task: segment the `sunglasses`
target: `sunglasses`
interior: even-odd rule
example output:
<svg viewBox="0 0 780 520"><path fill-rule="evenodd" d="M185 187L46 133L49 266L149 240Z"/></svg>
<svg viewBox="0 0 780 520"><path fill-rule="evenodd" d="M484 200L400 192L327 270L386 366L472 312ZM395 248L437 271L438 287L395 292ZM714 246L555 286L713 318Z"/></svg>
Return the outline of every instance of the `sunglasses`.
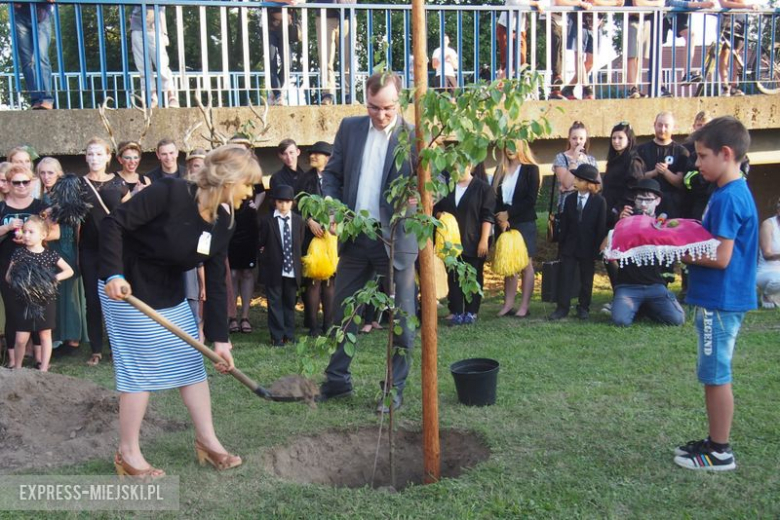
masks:
<svg viewBox="0 0 780 520"><path fill-rule="evenodd" d="M13 186L28 186L31 182L31 180L13 180L11 182Z"/></svg>

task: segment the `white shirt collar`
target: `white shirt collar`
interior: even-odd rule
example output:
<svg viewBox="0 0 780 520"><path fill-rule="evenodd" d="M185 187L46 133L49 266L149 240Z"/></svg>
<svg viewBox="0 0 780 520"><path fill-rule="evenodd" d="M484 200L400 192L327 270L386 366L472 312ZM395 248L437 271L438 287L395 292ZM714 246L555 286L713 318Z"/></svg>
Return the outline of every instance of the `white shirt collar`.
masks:
<svg viewBox="0 0 780 520"><path fill-rule="evenodd" d="M398 113L394 118L387 127L381 130L376 128L373 124L373 122L369 117L369 131L374 130L384 133L387 138L389 138L394 130L398 122Z"/></svg>
<svg viewBox="0 0 780 520"><path fill-rule="evenodd" d="M287 215L283 215L279 210L274 210L274 215L273 213L274 218L280 217L281 218L287 218L291 216L291 212L288 212Z"/></svg>

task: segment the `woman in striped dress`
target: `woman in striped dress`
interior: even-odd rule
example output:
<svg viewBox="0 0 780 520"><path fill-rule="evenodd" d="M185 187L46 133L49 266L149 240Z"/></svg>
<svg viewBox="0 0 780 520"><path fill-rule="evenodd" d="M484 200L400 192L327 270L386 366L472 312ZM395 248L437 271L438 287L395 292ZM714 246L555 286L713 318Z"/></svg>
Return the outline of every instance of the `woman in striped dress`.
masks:
<svg viewBox="0 0 780 520"><path fill-rule="evenodd" d="M207 298L204 309L204 332L207 339L213 341L215 351L224 361L215 367L223 373L233 368L232 347L228 337L225 273L225 258L234 226L233 213L261 179L261 170L253 154L242 146L225 145L207 154L204 167L193 182L174 178L163 179L146 188L110 214L101 225L100 276L105 289L101 293L107 328L113 352L117 388L120 393L120 445L115 457L117 473L155 477L164 475L164 471L152 467L141 454L139 433L151 391L178 388L193 420L196 435L195 450L201 464L208 462L220 470L240 466L241 458L228 453L217 438L213 427L209 389L201 354L122 300L132 290L137 296L192 336L198 337L197 324L185 299L184 272L202 263L205 269Z"/></svg>

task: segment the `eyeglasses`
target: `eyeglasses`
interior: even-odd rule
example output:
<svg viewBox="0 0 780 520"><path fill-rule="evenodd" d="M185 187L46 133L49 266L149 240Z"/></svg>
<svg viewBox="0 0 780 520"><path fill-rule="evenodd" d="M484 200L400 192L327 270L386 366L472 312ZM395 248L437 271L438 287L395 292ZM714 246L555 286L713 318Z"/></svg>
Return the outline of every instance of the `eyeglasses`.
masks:
<svg viewBox="0 0 780 520"><path fill-rule="evenodd" d="M140 157L136 156L126 156L122 155L121 158L126 161L137 161L141 158Z"/></svg>
<svg viewBox="0 0 780 520"><path fill-rule="evenodd" d="M372 112L377 114L383 112L392 113L397 110L397 100L395 104L383 107L379 107L375 105L371 104L367 104L367 109Z"/></svg>
<svg viewBox="0 0 780 520"><path fill-rule="evenodd" d="M11 182L13 186L28 186L31 182L31 180L13 180Z"/></svg>

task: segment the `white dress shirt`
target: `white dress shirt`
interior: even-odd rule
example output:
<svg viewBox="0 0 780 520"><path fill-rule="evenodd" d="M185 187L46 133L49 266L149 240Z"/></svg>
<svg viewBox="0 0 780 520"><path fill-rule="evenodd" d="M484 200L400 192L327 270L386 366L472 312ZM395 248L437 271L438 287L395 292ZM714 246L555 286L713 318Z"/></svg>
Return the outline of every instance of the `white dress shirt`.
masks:
<svg viewBox="0 0 780 520"><path fill-rule="evenodd" d="M511 206L519 175L522 165L519 165L515 171L511 174L505 177L502 182L501 187L501 191L504 204L508 206Z"/></svg>
<svg viewBox="0 0 780 520"><path fill-rule="evenodd" d="M282 215L278 210L274 210L274 218L276 219L282 241L282 252L284 249L284 218L288 218L287 222L290 230L290 240L292 241L292 216L292 212L288 212L287 215ZM282 262L282 277L291 278L295 278L294 269L286 271L284 269L284 262ZM291 242L291 246L292 248L292 242Z"/></svg>
<svg viewBox="0 0 780 520"><path fill-rule="evenodd" d="M382 176L391 136L399 117L397 116L384 130L376 129L370 119L367 138L363 154L355 208L356 212L367 210L370 216L378 221L380 220L380 213L379 209L382 193Z"/></svg>

